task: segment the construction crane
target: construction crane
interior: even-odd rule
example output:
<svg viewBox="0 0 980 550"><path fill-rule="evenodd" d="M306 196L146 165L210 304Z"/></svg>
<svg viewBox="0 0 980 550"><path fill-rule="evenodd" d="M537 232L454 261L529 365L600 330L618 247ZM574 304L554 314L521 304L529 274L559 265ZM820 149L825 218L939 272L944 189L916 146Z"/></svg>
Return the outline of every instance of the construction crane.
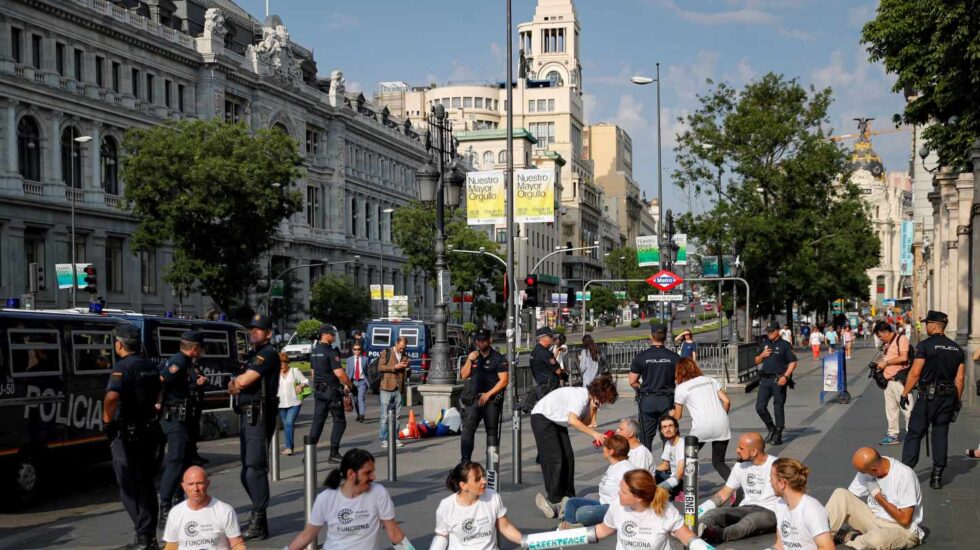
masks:
<svg viewBox="0 0 980 550"><path fill-rule="evenodd" d="M911 131L912 127L906 126L882 130L872 131L870 122L874 120L873 118L855 118L854 120L858 122L859 133L838 135L828 137L829 141L838 142L850 139L862 139L869 140L871 136Z"/></svg>

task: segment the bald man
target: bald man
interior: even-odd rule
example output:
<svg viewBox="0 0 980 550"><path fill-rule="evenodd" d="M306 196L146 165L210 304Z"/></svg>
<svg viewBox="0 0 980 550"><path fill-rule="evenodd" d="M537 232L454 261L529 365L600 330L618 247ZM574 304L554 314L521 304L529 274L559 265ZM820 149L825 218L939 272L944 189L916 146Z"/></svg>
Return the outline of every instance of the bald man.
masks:
<svg viewBox="0 0 980 550"><path fill-rule="evenodd" d="M858 472L848 489L837 488L826 505L830 523L831 531L835 533L835 542L857 550L892 549L912 548L922 542L923 532L918 526L923 516L921 486L913 470L899 461L888 457L882 457L874 448L862 447L855 452L852 459L852 465Z"/></svg>
<svg viewBox="0 0 980 550"><path fill-rule="evenodd" d="M778 457L766 454L764 438L757 432L750 432L740 436L736 449L737 462L724 486L710 499L699 506L699 535L707 542L713 544L736 540L767 533L774 533L776 529L776 517L775 512L778 499L770 483L772 465ZM725 506L740 488L744 491L744 498L738 507Z"/></svg>
<svg viewBox="0 0 980 550"><path fill-rule="evenodd" d="M165 550L178 550L178 548L191 548L203 550L245 550L246 546L240 531L235 510L228 504L208 495L209 479L204 469L198 466L192 466L184 472L181 485L186 496L185 500L173 508L169 514L163 538L166 543Z"/></svg>

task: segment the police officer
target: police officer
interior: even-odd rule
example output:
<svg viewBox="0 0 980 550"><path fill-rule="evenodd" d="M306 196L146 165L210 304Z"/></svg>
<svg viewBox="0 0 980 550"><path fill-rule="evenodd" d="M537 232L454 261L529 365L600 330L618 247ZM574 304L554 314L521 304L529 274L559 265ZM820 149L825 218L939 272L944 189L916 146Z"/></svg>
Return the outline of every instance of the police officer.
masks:
<svg viewBox="0 0 980 550"><path fill-rule="evenodd" d="M329 324L324 324L319 327L319 341L311 351L311 362L315 392L314 415L309 434L312 443L317 444L319 440L328 414L332 416L333 422L330 440L331 447L328 461L338 464L342 461L339 451L342 437L347 427L347 423L343 403L344 394L352 389L353 385L346 373L339 352L333 345L336 335L336 328Z"/></svg>
<svg viewBox="0 0 980 550"><path fill-rule="evenodd" d="M197 331L189 330L181 334L180 350L159 367L160 379L163 385L161 419L161 427L166 439L166 453L164 457L159 491L160 499L159 529L164 529L184 472L191 464L191 435L196 433L191 426L195 418L196 401L192 396L194 386L203 386L205 378L196 374L191 365L203 352L203 334Z"/></svg>
<svg viewBox="0 0 980 550"><path fill-rule="evenodd" d="M479 329L472 335L477 348L468 355L459 377L464 380L471 378L471 390L474 401L465 407L461 437L461 462L471 461L474 444L475 431L482 420L486 433L486 447L497 447L499 443L499 423L503 407L504 393L509 381L508 364L506 357L491 346L491 332L487 329Z"/></svg>
<svg viewBox="0 0 980 550"><path fill-rule="evenodd" d="M537 343L530 355L530 367L535 385L534 390L537 394L537 401L560 385L562 370L560 365L550 350L556 335L550 327L545 326L536 330Z"/></svg>
<svg viewBox="0 0 980 550"><path fill-rule="evenodd" d="M201 367L195 359L192 365L190 379L196 382L191 387L191 396L194 402L193 413L192 419L188 424L188 447L191 464L203 467L211 461L199 454L198 443L200 439L200 428L203 411L207 377L205 376ZM202 376L205 382L200 384L196 383ZM204 353L202 346L202 354Z"/></svg>
<svg viewBox="0 0 980 550"><path fill-rule="evenodd" d="M947 456L949 424L953 421L961 406L960 401L964 387L965 367L965 352L943 333L949 320L944 312L929 311L924 321L928 337L917 345L911 369L902 392L900 403L903 409L908 407L908 396L914 388L918 393L910 417L902 454L902 462L913 469L918 461L921 441L927 430L932 427L932 453L933 465L930 480L930 488L938 489L942 488L942 475L947 463Z"/></svg>
<svg viewBox="0 0 980 550"><path fill-rule="evenodd" d="M249 336L253 349L247 356L241 372L229 382L229 392L235 397L240 426L241 481L252 503L249 526L244 535L245 540L264 540L269 536L266 512L269 502L268 465L268 449L276 424L278 413L278 391L280 364L278 350L271 344L272 322L270 318L260 313L251 318Z"/></svg>
<svg viewBox="0 0 980 550"><path fill-rule="evenodd" d="M665 347L667 332L666 324L651 324L651 346L636 356L630 364L629 383L637 392L639 422L641 429L641 442L650 450L654 437L658 432L659 420L661 416L673 410L674 404L673 400L675 385L675 369L680 356Z"/></svg>
<svg viewBox="0 0 980 550"><path fill-rule="evenodd" d="M123 505L133 521L136 532L136 543L128 548L139 550L158 550L155 531L158 509L154 484L156 441L152 434L156 433L157 403L161 387L158 371L140 356L141 345L139 328L125 322L114 329L114 350L119 358L111 373L103 403L102 419L105 433L111 446L112 462Z"/></svg>
<svg viewBox="0 0 980 550"><path fill-rule="evenodd" d="M782 445L782 433L785 426L784 406L787 398L787 389L798 360L792 349L791 344L780 337L780 323L771 320L767 326L767 336L754 360L755 365L759 365L760 379L755 410L769 431L765 440L766 444ZM769 399L773 399L773 410L775 417L775 424L768 410Z"/></svg>

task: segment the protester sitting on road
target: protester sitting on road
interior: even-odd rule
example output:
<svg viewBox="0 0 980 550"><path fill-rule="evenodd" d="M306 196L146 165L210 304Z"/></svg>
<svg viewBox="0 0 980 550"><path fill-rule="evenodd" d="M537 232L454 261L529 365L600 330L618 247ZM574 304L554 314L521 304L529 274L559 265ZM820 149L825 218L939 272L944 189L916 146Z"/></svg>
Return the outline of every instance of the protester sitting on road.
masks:
<svg viewBox="0 0 980 550"><path fill-rule="evenodd" d="M680 348L678 353L682 358L689 357L696 361L697 359L697 344L694 339L693 332L689 329L685 330L675 337L675 343L680 342Z"/></svg>
<svg viewBox="0 0 980 550"><path fill-rule="evenodd" d="M770 482L771 467L778 457L766 454L764 440L759 432L749 432L739 437L736 449L737 462L724 486L713 496L699 507L700 535L709 543L732 541L771 532L776 529L776 511L777 497ZM739 489L743 490L745 496L738 507L721 507L726 503L730 502Z"/></svg>
<svg viewBox="0 0 980 550"><path fill-rule="evenodd" d="M487 489L486 472L481 464L469 461L462 461L449 474L446 481L447 488L454 493L441 501L436 512L435 535L429 550L466 549L497 549L498 530L505 538L519 545L522 539L522 533L508 521L506 509L499 494Z"/></svg>
<svg viewBox="0 0 980 550"><path fill-rule="evenodd" d="M712 465L723 479L727 479L731 471L724 460L731 436L728 415L731 403L718 381L704 375L694 360L689 358L682 358L677 365L675 373L675 381L674 408L672 414L678 421L682 418L684 407L688 408L693 424L689 434L698 438L699 450L710 441L712 449Z"/></svg>
<svg viewBox="0 0 980 550"><path fill-rule="evenodd" d="M386 489L375 482L375 463L373 455L365 450L356 448L345 452L338 468L330 472L325 482L326 489L317 496L310 514L309 522L287 547L290 550L303 550L317 538L322 528L326 528L326 538L323 544L323 549L374 550L381 547L381 533L383 528L388 538L396 550L409 550L414 548L395 519L393 502Z"/></svg>
<svg viewBox="0 0 980 550"><path fill-rule="evenodd" d="M191 466L184 472L181 485L186 499L171 509L164 531L165 550L178 550L178 548L191 548L205 550L245 550L246 546L238 524L236 511L233 507L209 495L208 491L210 480L205 470L198 466Z"/></svg>
<svg viewBox="0 0 980 550"><path fill-rule="evenodd" d="M304 387L310 387L310 382L299 369L290 366L288 357L286 353L280 351L280 382L278 392L279 401L278 406L279 417L282 424L285 437L285 446L281 453L285 455L292 455L294 444L294 426L302 405L302 399L299 395Z"/></svg>
<svg viewBox="0 0 980 550"><path fill-rule="evenodd" d="M771 469L770 483L779 499L776 506L777 530L776 542L772 548L776 550L835 550L835 545L830 529L827 513L819 501L805 493L810 469L797 460L790 458L780 458L775 461Z"/></svg>
<svg viewBox="0 0 980 550"><path fill-rule="evenodd" d="M562 500L563 520L559 525L559 529L569 529L595 525L601 522L607 511L611 502L617 498L620 484L626 472L637 469L628 459L629 444L625 437L613 435L606 439L602 449L604 459L610 464L598 484L598 494L591 494L584 498L575 497Z"/></svg>
<svg viewBox="0 0 980 550"><path fill-rule="evenodd" d="M847 489L839 488L835 490L826 505L832 530L835 534L835 542L857 550L894 549L910 548L922 543L923 533L919 526L923 516L921 487L915 472L898 460L881 456L874 448L864 447L856 450L851 462L858 472ZM842 529L846 523L849 529Z"/></svg>
<svg viewBox="0 0 980 550"><path fill-rule="evenodd" d="M672 497L680 493L682 489L683 472L685 464L684 441L680 434L679 424L676 418L666 413L659 420L658 424L661 436L664 441L663 452L661 456L661 463L654 469L653 473L658 484L669 492Z"/></svg>
<svg viewBox="0 0 980 550"><path fill-rule="evenodd" d="M588 435L599 444L604 444L606 436L590 427L601 405L614 403L618 397L617 389L610 376L599 376L587 387L567 387L559 388L545 395L533 408L530 422L534 435L547 494L537 493L535 503L548 519L558 517L559 503L564 497L575 497L574 480L574 455L568 433L569 425Z"/></svg>
<svg viewBox="0 0 980 550"><path fill-rule="evenodd" d="M637 420L630 418L625 418L620 421L615 432L618 435L625 437L629 443L630 449L628 459L635 467L648 470L654 470L655 461L653 456L649 449L642 445L638 437L640 429Z"/></svg>

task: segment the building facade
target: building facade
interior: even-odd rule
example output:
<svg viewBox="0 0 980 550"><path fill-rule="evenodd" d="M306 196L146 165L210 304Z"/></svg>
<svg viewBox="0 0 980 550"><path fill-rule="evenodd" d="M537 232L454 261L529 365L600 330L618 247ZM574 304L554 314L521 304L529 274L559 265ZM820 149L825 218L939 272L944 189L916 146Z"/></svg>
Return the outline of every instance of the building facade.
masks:
<svg viewBox="0 0 980 550"><path fill-rule="evenodd" d="M639 187L633 176L633 154L632 139L626 131L613 124L602 123L590 125L585 132L585 156L593 163L595 182L603 191L609 217L615 220L622 235L622 243L635 246L636 237L653 233L643 233L642 216L644 205Z"/></svg>
<svg viewBox="0 0 980 550"><path fill-rule="evenodd" d="M294 138L304 158L303 177L287 184L303 193L305 208L280 224L274 248L261 263L272 276L288 267L319 264L296 270L291 286L300 310L305 306L311 282L329 272L346 272L362 285L384 281L422 310L433 300L421 275L406 271L404 258L391 241L390 218L383 213L418 197L413 173L427 156L410 122L370 105L362 95L346 93L342 72L333 71L329 78L318 78L313 53L291 40L283 22L274 15L261 22L228 0L181 0L154 2L86 0L61 1L13 0L0 5L0 230L4 258L0 266L0 293L18 297L28 289L27 264L37 262L46 269L48 286L37 295L38 307L66 307L69 294L54 289L54 264L70 262L70 239L74 232L77 262L96 265L107 306L158 314L169 311L203 316L212 305L199 294L183 295L163 281L161 274L172 259L172 250L164 249L133 255L129 242L138 220L121 208L126 183L118 175L124 131L174 120L219 118L255 129L277 128ZM81 136L92 138L85 144L74 140ZM357 254L360 262L328 265L352 260Z"/></svg>

